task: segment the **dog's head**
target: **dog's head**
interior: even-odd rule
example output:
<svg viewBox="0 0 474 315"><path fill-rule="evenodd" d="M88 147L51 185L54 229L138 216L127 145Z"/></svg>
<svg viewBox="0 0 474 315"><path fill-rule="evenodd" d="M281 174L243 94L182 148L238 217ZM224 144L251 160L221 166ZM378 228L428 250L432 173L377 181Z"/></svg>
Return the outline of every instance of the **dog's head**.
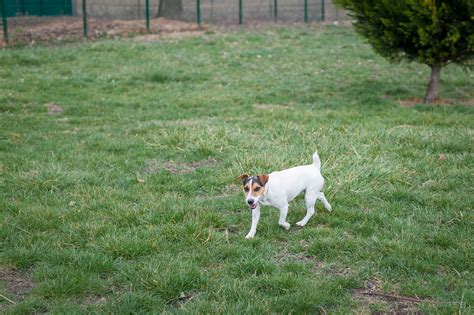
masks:
<svg viewBox="0 0 474 315"><path fill-rule="evenodd" d="M237 177L242 181L244 195L247 203L250 209L255 209L257 206L261 198L265 192L265 186L268 181L269 176L265 174L256 176L250 176L246 174L243 174Z"/></svg>

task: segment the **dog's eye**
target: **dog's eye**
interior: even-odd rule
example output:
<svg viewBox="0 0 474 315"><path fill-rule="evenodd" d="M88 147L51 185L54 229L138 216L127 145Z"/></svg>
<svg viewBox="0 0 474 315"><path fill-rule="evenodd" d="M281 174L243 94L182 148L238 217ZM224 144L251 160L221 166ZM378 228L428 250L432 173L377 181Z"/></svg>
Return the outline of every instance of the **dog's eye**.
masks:
<svg viewBox="0 0 474 315"><path fill-rule="evenodd" d="M247 192L249 191L249 188L248 187L244 187L244 191Z"/></svg>
<svg viewBox="0 0 474 315"><path fill-rule="evenodd" d="M257 187L253 190L257 192L261 189L261 187Z"/></svg>

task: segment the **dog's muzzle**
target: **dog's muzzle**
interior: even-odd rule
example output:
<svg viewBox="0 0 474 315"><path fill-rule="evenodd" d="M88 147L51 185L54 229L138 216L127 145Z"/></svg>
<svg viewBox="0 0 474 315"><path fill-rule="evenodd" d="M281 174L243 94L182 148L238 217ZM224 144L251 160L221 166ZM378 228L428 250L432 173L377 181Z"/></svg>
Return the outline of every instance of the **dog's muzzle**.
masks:
<svg viewBox="0 0 474 315"><path fill-rule="evenodd" d="M254 202L256 201L252 199L248 199L247 202L249 206L249 208L253 210L254 209L257 207L258 203L256 202Z"/></svg>

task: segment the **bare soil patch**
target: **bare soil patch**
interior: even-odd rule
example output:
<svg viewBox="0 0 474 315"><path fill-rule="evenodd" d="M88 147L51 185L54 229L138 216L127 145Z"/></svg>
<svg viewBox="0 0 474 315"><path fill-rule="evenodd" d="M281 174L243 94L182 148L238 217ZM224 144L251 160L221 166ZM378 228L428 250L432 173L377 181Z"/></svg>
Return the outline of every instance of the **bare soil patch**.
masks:
<svg viewBox="0 0 474 315"><path fill-rule="evenodd" d="M220 199L225 199L234 196L240 192L241 190L240 186L234 184L230 184L225 186L222 192L216 195L211 195L213 196L207 195L203 195L196 197L196 200L207 200L210 198L215 199L213 200Z"/></svg>
<svg viewBox="0 0 474 315"><path fill-rule="evenodd" d="M295 261L313 264L314 265L313 269L316 270L320 270L325 267L325 264L321 261L319 261L315 256L302 252L298 253L294 253L290 252L286 247L284 249L280 251L277 255L273 257L273 260L277 263L284 263L290 261Z"/></svg>
<svg viewBox="0 0 474 315"><path fill-rule="evenodd" d="M225 228L217 228L216 231L221 232L223 232L227 234L238 234L240 231L238 226L236 225L232 225Z"/></svg>
<svg viewBox="0 0 474 315"><path fill-rule="evenodd" d="M27 276L15 270L10 270L4 269L0 267L0 282L4 284L6 288L7 292L14 296L15 302L23 300L26 295L34 286L34 284L31 279Z"/></svg>
<svg viewBox="0 0 474 315"><path fill-rule="evenodd" d="M48 114L51 115L57 115L61 114L64 110L62 106L61 106L57 104L52 103L48 104Z"/></svg>
<svg viewBox="0 0 474 315"><path fill-rule="evenodd" d="M240 192L242 188L241 187L240 185L232 184L228 184L230 185L226 185L223 192L217 196L219 197L217 198L223 198L234 195L239 192Z"/></svg>
<svg viewBox="0 0 474 315"><path fill-rule="evenodd" d="M146 42L144 43L157 41L161 39L166 38L180 39L197 36L205 34L204 33L204 31L198 31L200 30L196 31L187 31L175 32L156 34L148 34L135 37L133 40L137 42Z"/></svg>
<svg viewBox="0 0 474 315"><path fill-rule="evenodd" d="M266 110L271 110L288 109L289 107L289 106L277 104L269 104L263 103L259 103L254 105L255 109Z"/></svg>
<svg viewBox="0 0 474 315"><path fill-rule="evenodd" d="M347 267L330 264L325 263L314 256L304 252L296 253L292 253L286 248L280 252L272 259L277 263L282 263L290 261L296 261L310 264L312 265L312 269L315 273L333 276L345 277L349 277L353 273L352 269Z"/></svg>
<svg viewBox="0 0 474 315"><path fill-rule="evenodd" d="M82 18L78 17L60 16L62 17L17 17L9 19L9 31L10 43L16 45L33 45L37 43L69 41L83 40L83 23ZM89 39L104 38L118 38L131 37L142 35L143 41L149 36L149 40L155 40L164 35L176 37L184 37L202 33L204 28L196 24L163 18L150 19L150 33L147 32L146 27L145 20L124 20L102 19L88 19L88 33ZM3 36L0 36L0 47L4 47Z"/></svg>
<svg viewBox="0 0 474 315"><path fill-rule="evenodd" d="M109 302L107 298L105 297L98 296L92 295L88 295L90 296L86 296L83 301L83 305L93 305L98 306L103 305Z"/></svg>
<svg viewBox="0 0 474 315"><path fill-rule="evenodd" d="M455 105L474 106L474 99L462 100L462 101L446 99L439 99L435 100L432 104L424 103L422 98L412 98L411 99L399 100L399 102L400 106L405 107L411 107L420 105L427 106L435 106L433 105L442 106L451 106Z"/></svg>
<svg viewBox="0 0 474 315"><path fill-rule="evenodd" d="M167 304L173 305L173 306L181 308L183 307L189 302L198 296L199 296L199 293L193 292L186 293L182 292L181 292L179 296L175 298L168 301Z"/></svg>
<svg viewBox="0 0 474 315"><path fill-rule="evenodd" d="M150 160L144 168L143 171L146 174L152 174L157 173L161 170L165 170L175 174L181 175L190 173L195 170L199 168L214 166L219 164L218 160L211 158L207 158L209 159L203 160L190 162L188 163L175 161L171 161L159 162L155 160Z"/></svg>
<svg viewBox="0 0 474 315"><path fill-rule="evenodd" d="M375 312L373 313L380 314L421 314L421 311L418 305L425 302L430 302L415 297L400 296L395 294L387 294L382 292L382 288L383 284L381 280L377 278L374 278L366 281L364 289L356 289L352 291L352 296L354 299L362 301L366 306L375 305L379 305L383 307L383 311Z"/></svg>

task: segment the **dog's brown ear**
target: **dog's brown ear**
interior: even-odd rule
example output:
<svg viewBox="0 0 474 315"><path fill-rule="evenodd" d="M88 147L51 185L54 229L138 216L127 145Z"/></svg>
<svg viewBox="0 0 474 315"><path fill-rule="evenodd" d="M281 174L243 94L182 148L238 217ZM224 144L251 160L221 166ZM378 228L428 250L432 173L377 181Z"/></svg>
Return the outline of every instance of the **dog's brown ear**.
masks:
<svg viewBox="0 0 474 315"><path fill-rule="evenodd" d="M261 182L263 185L264 187L268 181L269 177L267 174L261 174L263 175L258 175L257 177Z"/></svg>
<svg viewBox="0 0 474 315"><path fill-rule="evenodd" d="M242 183L245 183L246 179L250 176L247 174L242 174L236 177L242 181Z"/></svg>

